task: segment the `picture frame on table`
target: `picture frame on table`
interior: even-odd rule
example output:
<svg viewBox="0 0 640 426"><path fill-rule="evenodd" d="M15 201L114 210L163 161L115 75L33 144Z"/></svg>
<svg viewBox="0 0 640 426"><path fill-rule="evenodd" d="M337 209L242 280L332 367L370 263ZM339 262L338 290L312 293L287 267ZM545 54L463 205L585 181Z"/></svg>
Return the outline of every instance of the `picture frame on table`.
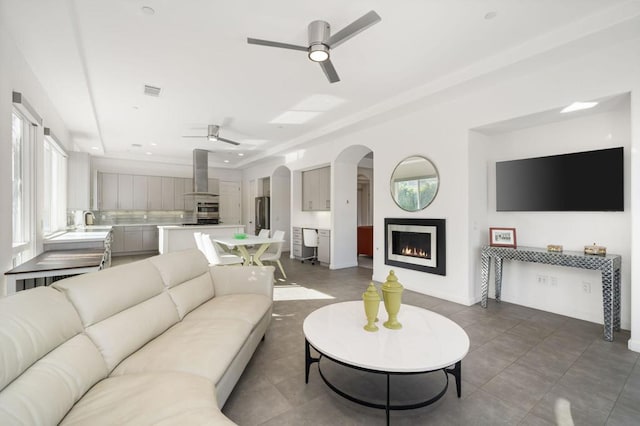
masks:
<svg viewBox="0 0 640 426"><path fill-rule="evenodd" d="M500 247L517 248L516 229L514 228L490 227L489 230L489 245L495 247Z"/></svg>

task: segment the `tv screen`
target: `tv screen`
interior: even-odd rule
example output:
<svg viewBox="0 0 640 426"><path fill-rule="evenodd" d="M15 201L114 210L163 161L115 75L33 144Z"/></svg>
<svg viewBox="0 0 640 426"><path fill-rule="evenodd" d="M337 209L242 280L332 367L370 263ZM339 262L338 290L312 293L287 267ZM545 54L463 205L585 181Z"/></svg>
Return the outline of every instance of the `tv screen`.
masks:
<svg viewBox="0 0 640 426"><path fill-rule="evenodd" d="M496 211L624 211L623 178L623 147L607 149L501 162L496 162Z"/></svg>

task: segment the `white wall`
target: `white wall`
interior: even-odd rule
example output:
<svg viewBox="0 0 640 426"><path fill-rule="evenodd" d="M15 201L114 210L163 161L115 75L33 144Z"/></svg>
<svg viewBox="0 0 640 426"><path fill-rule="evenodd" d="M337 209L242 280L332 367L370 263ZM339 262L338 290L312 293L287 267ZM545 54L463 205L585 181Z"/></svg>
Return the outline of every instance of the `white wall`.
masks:
<svg viewBox="0 0 640 426"><path fill-rule="evenodd" d="M582 251L584 245L595 243L606 246L609 253L621 254L624 260L622 267L622 327L628 329L630 325L630 260L631 236L629 231L631 223L630 194L630 124L629 106L626 102L614 111L587 116L496 135L489 138L484 153L486 169L476 171L478 181L487 178L488 196L484 202L473 205L472 210L486 208L488 225L482 228L481 233L485 234L484 243L488 241L487 229L491 226L516 228L518 246L544 247L548 244L560 244L568 251ZM608 148L622 146L625 150L624 168L625 198L625 212L496 212L495 175L495 162L507 160ZM503 300L598 323L603 323L601 275L599 271L588 271L571 268L515 262L511 262L503 268ZM584 184L589 186L589 178L597 179L598 171L594 170L593 176L584 176ZM537 283L537 275L548 277L546 284ZM583 283L589 283L590 293L585 293L582 289ZM479 286L476 286L476 298L480 297ZM557 282L551 285L551 277L556 277Z"/></svg>
<svg viewBox="0 0 640 426"><path fill-rule="evenodd" d="M480 246L486 242L488 222L487 213L488 181L486 176L477 178L487 166L486 160L479 156L485 148L490 150L491 139L469 131L480 126L564 106L576 100L588 100L626 92L632 92L631 115L630 157L632 189L640 184L638 149L640 145L640 103L637 99L640 88L640 40L626 35L618 39L604 38L591 49L580 44L563 46L552 52L495 72L446 91L442 91L379 117L375 117L335 137L328 136L316 141L313 147L291 155L284 162L294 171L329 163L348 146L365 144L374 151L374 279L383 282L390 268L384 264L384 217L443 218L447 220L447 276L440 276L394 267L402 284L409 289L465 304L478 302L479 280L478 256ZM389 197L388 181L395 165L405 157L418 154L430 158L439 170L441 181L440 189L434 202L424 211L413 213L401 211ZM623 254L623 265L640 264L640 215L631 216L633 234L630 241L609 244L611 249ZM631 324L632 336L631 346L640 350L640 295L631 294L634 300L629 304L628 290L623 297L631 308L625 310L624 324ZM542 226L533 244L546 244L554 233L554 229ZM640 192L632 190L630 204L634 210L640 207ZM582 237L577 231L566 245L577 245ZM300 218L292 202L292 224ZM298 190L294 172L292 198ZM631 274L631 280L640 281L635 275ZM631 321L629 311L635 313ZM568 316L574 313L563 310Z"/></svg>
<svg viewBox="0 0 640 426"><path fill-rule="evenodd" d="M11 269L12 249L12 180L11 176L12 170L11 127L12 91L21 92L44 120L44 126L49 127L62 143L67 150L71 151L72 147L69 141L69 132L57 113L55 108L33 73L30 67L16 47L10 36L6 31L6 25L3 21L7 16L0 15L0 80L0 137L2 141L0 145L0 223L2 223L2 232L0 232L0 268L2 272ZM43 128L39 127L37 131L36 150L37 158L42 159ZM39 197L37 201L36 218L42 217L42 203L43 197ZM40 224L38 219L37 250L41 251L42 238ZM6 294L4 274L0 274L0 296ZM38 177L36 191L42 192L42 176Z"/></svg>

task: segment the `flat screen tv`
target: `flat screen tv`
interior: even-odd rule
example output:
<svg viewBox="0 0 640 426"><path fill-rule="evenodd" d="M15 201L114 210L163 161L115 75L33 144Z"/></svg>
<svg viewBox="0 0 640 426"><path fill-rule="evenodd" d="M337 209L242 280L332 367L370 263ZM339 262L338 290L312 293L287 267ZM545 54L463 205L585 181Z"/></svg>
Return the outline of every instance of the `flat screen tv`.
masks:
<svg viewBox="0 0 640 426"><path fill-rule="evenodd" d="M496 162L496 211L624 211L623 176L623 147L615 148L500 162Z"/></svg>

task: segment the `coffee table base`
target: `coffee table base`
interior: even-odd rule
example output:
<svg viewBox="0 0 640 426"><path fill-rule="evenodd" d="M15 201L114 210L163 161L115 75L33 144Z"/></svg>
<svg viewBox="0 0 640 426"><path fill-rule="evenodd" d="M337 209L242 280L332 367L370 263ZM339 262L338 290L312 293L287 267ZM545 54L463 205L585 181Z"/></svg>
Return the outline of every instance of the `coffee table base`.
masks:
<svg viewBox="0 0 640 426"><path fill-rule="evenodd" d="M381 409L385 409L386 415L386 422L389 426L390 418L390 410L406 410L420 408L431 404L437 401L444 396L448 388L449 380L448 375L450 374L454 376L456 383L457 398L461 398L461 361L459 361L451 368L444 368L436 370L413 372L389 372L369 369L348 364L330 357L324 354L312 345L305 338L305 383L308 383L310 368L313 363L318 363L318 370L321 377L326 384L337 394L351 401L367 407ZM364 400L355 397L341 390L331 383L324 375L320 366L320 360L324 357L346 367L367 372L386 375L386 403L382 404ZM427 400L416 403L401 405L392 405L390 402L390 376L395 375L408 375L423 374L438 371L444 371L446 380L444 388L438 394ZM312 358L310 349L312 347L321 355Z"/></svg>

